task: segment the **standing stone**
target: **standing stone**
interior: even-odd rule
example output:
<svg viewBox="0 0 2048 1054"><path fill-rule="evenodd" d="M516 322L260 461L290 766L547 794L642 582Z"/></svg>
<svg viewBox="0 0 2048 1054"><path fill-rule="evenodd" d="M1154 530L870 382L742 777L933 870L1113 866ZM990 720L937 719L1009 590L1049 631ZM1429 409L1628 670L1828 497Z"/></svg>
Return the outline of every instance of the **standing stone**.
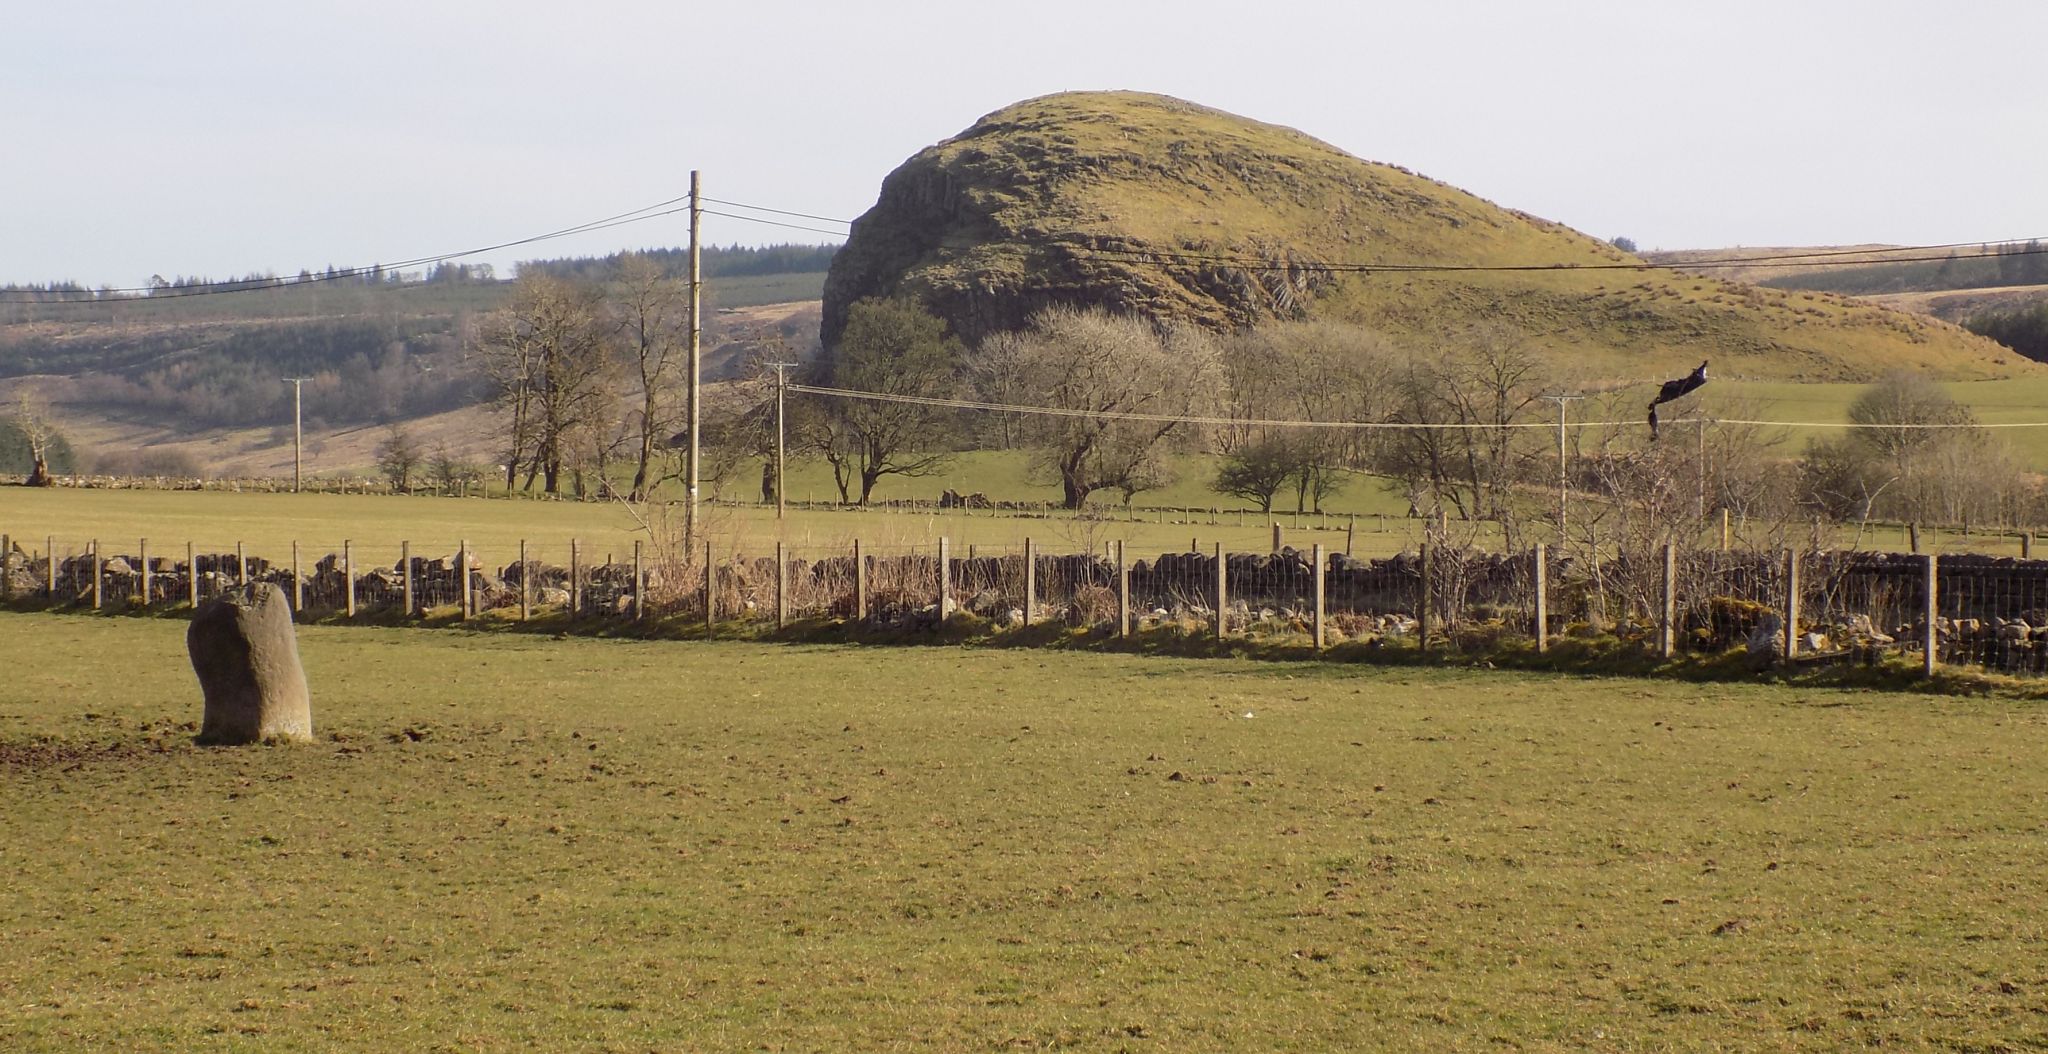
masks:
<svg viewBox="0 0 2048 1054"><path fill-rule="evenodd" d="M259 584L229 590L199 607L187 633L188 651L204 694L204 715L198 743L236 745L272 739L308 740L312 738L309 691L297 650L292 616L286 594L275 584Z"/></svg>

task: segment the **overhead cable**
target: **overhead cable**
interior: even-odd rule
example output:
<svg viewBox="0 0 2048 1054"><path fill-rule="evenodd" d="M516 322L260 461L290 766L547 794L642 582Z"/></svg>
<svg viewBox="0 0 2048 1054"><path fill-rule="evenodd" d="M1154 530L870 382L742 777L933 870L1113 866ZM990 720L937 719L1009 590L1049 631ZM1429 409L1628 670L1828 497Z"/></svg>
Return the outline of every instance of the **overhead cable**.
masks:
<svg viewBox="0 0 2048 1054"><path fill-rule="evenodd" d="M162 291L164 287L127 287L85 291L95 295L95 300L40 299L51 294L21 290L0 291L0 303L30 303L55 305L103 303L100 294L149 294L147 301L272 289L285 289L320 283L360 278L379 269L393 270L440 263L475 255L635 223L688 211L688 206L669 208L688 199L686 195L625 212L552 231L462 251L316 273L306 272L302 276L233 279Z"/></svg>
<svg viewBox="0 0 2048 1054"><path fill-rule="evenodd" d="M1559 422L1456 422L1322 421L1147 413L1136 411L1024 405L860 390L792 383L787 391L856 400L1005 413L1121 421L1237 427L1355 430L1447 430L1558 429ZM1672 421L1670 425L1711 424L1820 429L1928 430L1947 429L2048 427L2048 421L1985 423L1903 423L1897 424L1808 421L1773 421L1693 416ZM1595 420L1565 422L1565 427L1574 429L1640 426L1641 419Z"/></svg>

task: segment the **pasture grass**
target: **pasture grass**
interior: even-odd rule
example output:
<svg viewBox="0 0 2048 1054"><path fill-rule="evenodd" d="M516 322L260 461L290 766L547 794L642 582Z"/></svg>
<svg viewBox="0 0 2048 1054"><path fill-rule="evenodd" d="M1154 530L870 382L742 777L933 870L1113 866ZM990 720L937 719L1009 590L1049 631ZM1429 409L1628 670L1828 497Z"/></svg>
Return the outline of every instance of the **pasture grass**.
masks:
<svg viewBox="0 0 2048 1054"><path fill-rule="evenodd" d="M2015 424L2048 422L2048 376L2027 375L1996 380L1952 381L1941 385L1960 403L1971 411L1980 424L2006 426L1991 429L1998 438L2011 444L2023 464L2035 471L2048 470L2048 427L2010 427ZM1869 386L1855 383L1805 383L1739 380L1715 383L1720 395L1754 407L1760 420L1828 423L1847 423L1850 406ZM1840 437L1841 429L1795 427L1780 429L1785 439L1778 445L1785 457L1798 457L1810 439Z"/></svg>
<svg viewBox="0 0 2048 1054"><path fill-rule="evenodd" d="M532 559L566 565L571 538L580 541L584 560L630 559L635 540L643 542L650 560L681 543L681 512L673 506L630 511L622 502L495 500L406 496L0 487L0 529L28 552L45 552L53 536L58 555L84 553L95 538L107 554L135 554L146 537L152 554L182 559L188 540L198 552L232 552L239 541L249 554L285 564L298 540L304 569L351 541L359 568L394 563L405 541L417 557L453 554L465 538L483 563L499 567L516 560L523 539ZM1278 522L1282 544L1304 549L1316 544L1364 558L1416 551L1424 523L1393 513L1360 513L1350 534L1351 516L1241 513L1202 506L1130 514L1113 507L1090 519L1051 509L1049 514L962 510L794 507L780 524L769 506L715 505L706 508L703 530L720 555L771 553L778 539L804 557L848 552L856 539L874 554L933 549L941 536L952 540L956 553L1018 551L1029 538L1045 552L1102 551L1105 544L1123 541L1131 559L1149 559L1163 552L1208 551L1219 542L1232 552L1267 552ZM1925 551L2020 555L2018 534L1922 530ZM1861 531L1850 525L1831 529L1831 545L1906 552L1907 532L1899 525L1876 525ZM1454 538L1488 549L1501 548L1497 530L1487 524L1454 524Z"/></svg>
<svg viewBox="0 0 2048 1054"><path fill-rule="evenodd" d="M42 550L55 535L59 552L81 552L95 538L107 553L133 553L144 537L155 554L182 556L187 540L201 552L232 552L238 540L252 554L283 562L296 539L307 563L352 541L364 565L394 561L401 542L411 541L415 556L445 556L467 538L486 563L514 561L522 538L535 558L566 563L570 538L581 540L586 558L629 557L636 538L653 548L680 543L683 514L677 505L632 510L620 502L493 500L407 496L0 487L0 532L7 532L27 550ZM873 551L932 546L944 536L960 547L1020 548L1027 537L1052 551L1099 550L1105 542L1124 540L1135 558L1222 542L1233 551L1265 550L1273 535L1266 517L1201 507L1193 513L1102 510L1104 518L1079 518L1055 509L1044 515L969 510L792 508L779 526L772 506L707 505L702 528L720 553L771 551L778 539L804 553L847 550L857 538ZM1360 515L1354 545L1357 555L1381 555L1415 547L1422 521ZM1344 547L1349 516L1279 515L1284 545Z"/></svg>
<svg viewBox="0 0 2048 1054"><path fill-rule="evenodd" d="M175 621L0 614L0 825L12 875L0 903L0 1037L15 1050L1030 1049L1130 1050L2019 1048L2048 1042L2038 802L2048 790L2048 730L2034 705L1772 686L1691 685L1448 669L1381 668L937 647L863 651L834 646L621 641L302 627L319 739L312 746L201 750L189 742L200 708Z"/></svg>

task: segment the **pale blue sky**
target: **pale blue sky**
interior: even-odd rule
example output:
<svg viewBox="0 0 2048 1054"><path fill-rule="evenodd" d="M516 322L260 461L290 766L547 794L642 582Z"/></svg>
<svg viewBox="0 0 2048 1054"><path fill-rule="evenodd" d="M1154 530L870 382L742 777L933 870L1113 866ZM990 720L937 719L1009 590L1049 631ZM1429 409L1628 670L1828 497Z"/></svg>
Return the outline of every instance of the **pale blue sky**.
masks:
<svg viewBox="0 0 2048 1054"><path fill-rule="evenodd" d="M682 194L695 167L714 197L849 218L871 205L881 178L908 155L1014 100L1068 89L1123 88L1163 92L1305 131L1364 158L1395 163L1600 237L1628 234L1646 247L1950 241L2046 235L2047 3L1772 2L1088 3L564 3L353 0L341 5L103 0L90 5L16 4L0 26L0 107L7 115L0 164L0 280L140 284L153 273L210 275L367 263L449 251L563 227ZM491 257L492 262L685 242L681 215ZM711 216L706 237L721 243L824 239Z"/></svg>

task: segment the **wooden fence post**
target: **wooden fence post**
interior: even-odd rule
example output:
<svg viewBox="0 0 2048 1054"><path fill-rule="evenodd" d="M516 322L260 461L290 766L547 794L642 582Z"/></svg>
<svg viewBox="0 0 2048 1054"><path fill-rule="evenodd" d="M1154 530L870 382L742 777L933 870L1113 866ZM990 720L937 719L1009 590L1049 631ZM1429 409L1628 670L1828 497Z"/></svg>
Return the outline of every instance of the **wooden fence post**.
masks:
<svg viewBox="0 0 2048 1054"><path fill-rule="evenodd" d="M1282 547L1283 534L1282 527L1277 518L1271 521L1272 540L1271 545L1271 552L1277 554Z"/></svg>
<svg viewBox="0 0 2048 1054"><path fill-rule="evenodd" d="M186 571L189 606L196 609L199 602L198 574L196 564L195 545L189 540L186 547Z"/></svg>
<svg viewBox="0 0 2048 1054"><path fill-rule="evenodd" d="M532 566L529 561L528 541L522 538L519 543L519 561L521 585L520 608L520 619L523 623L531 618L532 598Z"/></svg>
<svg viewBox="0 0 2048 1054"><path fill-rule="evenodd" d="M2030 531L2022 533L2020 540L2021 544L2021 558L2030 561L2033 557L2032 551L2033 547L2033 533Z"/></svg>
<svg viewBox="0 0 2048 1054"><path fill-rule="evenodd" d="M1354 512L1349 517L1346 529L1346 538L1345 555L1351 558L1354 554L1354 548L1357 516Z"/></svg>
<svg viewBox="0 0 2048 1054"><path fill-rule="evenodd" d="M1787 587L1784 614L1784 652L1788 660L1796 657L1798 645L1797 622L1799 611L1799 557L1797 548L1788 548L1786 562L1786 583Z"/></svg>
<svg viewBox="0 0 2048 1054"><path fill-rule="evenodd" d="M569 607L571 615L581 614L582 604L580 552L580 540L572 538L570 542Z"/></svg>
<svg viewBox="0 0 2048 1054"><path fill-rule="evenodd" d="M1226 553L1223 543L1215 543L1215 612L1214 631L1216 639L1220 641L1227 635L1227 602L1228 598Z"/></svg>
<svg viewBox="0 0 2048 1054"><path fill-rule="evenodd" d="M291 569L293 578L292 609L295 615L302 614L304 609L304 597L300 545L299 541L293 540L291 544Z"/></svg>
<svg viewBox="0 0 2048 1054"><path fill-rule="evenodd" d="M101 557L101 551L97 539L93 539L90 544L89 558L91 569L91 583L90 588L92 609L96 611L102 610L103 573L104 566Z"/></svg>
<svg viewBox="0 0 2048 1054"><path fill-rule="evenodd" d="M55 536L49 536L46 541L47 560L46 565L46 590L49 601L55 603L57 591L57 572L58 564L55 554Z"/></svg>
<svg viewBox="0 0 2048 1054"><path fill-rule="evenodd" d="M1024 541L1024 589L1023 626L1028 627L1033 624L1037 598L1036 550L1032 539L1027 537Z"/></svg>
<svg viewBox="0 0 2048 1054"><path fill-rule="evenodd" d="M1668 660L1673 657L1675 650L1675 620L1676 614L1675 597L1676 579L1675 546L1668 542L1663 546L1660 618L1660 657Z"/></svg>
<svg viewBox="0 0 2048 1054"><path fill-rule="evenodd" d="M1534 636L1538 653L1548 652L1548 601L1547 550L1544 543L1536 543L1532 550L1534 597Z"/></svg>
<svg viewBox="0 0 2048 1054"><path fill-rule="evenodd" d="M775 558L776 562L776 626L778 630L787 628L789 609L788 600L788 556L786 543L779 540L776 544Z"/></svg>
<svg viewBox="0 0 2048 1054"><path fill-rule="evenodd" d="M1937 629L1938 603L1937 557L1933 554L1925 554L1924 558L1924 580L1925 602L1923 638L1923 676L1933 677L1937 671L1939 642Z"/></svg>
<svg viewBox="0 0 2048 1054"><path fill-rule="evenodd" d="M1318 543L1312 546L1314 596L1313 619L1312 628L1314 649L1320 651L1325 647L1326 635L1326 578L1327 562L1323 545Z"/></svg>
<svg viewBox="0 0 2048 1054"><path fill-rule="evenodd" d="M951 614L950 543L948 538L942 536L938 541L938 613L941 622Z"/></svg>
<svg viewBox="0 0 2048 1054"><path fill-rule="evenodd" d="M1131 615L1129 567L1126 558L1124 541L1120 539L1116 543L1115 561L1118 580L1118 637L1127 637L1131 631Z"/></svg>
<svg viewBox="0 0 2048 1054"><path fill-rule="evenodd" d="M1729 551L1731 534L1730 527L1730 510L1724 506L1719 509L1720 529L1720 550L1724 552Z"/></svg>
<svg viewBox="0 0 2048 1054"><path fill-rule="evenodd" d="M635 621L643 620L645 610L646 577L644 568L642 540L636 538L634 543L632 571L633 577L633 591L632 616Z"/></svg>
<svg viewBox="0 0 2048 1054"><path fill-rule="evenodd" d="M152 574L149 561L147 537L139 539L138 567L139 579L139 591L141 604L146 611L150 603ZM5 549L4 543L0 543L0 560L4 560ZM0 577L4 577L4 571L0 571Z"/></svg>
<svg viewBox="0 0 2048 1054"><path fill-rule="evenodd" d="M416 613L413 563L410 554L410 544L408 540L401 542L400 562L402 574L402 603L404 607L404 616L409 619Z"/></svg>
<svg viewBox="0 0 2048 1054"><path fill-rule="evenodd" d="M460 577L460 598L461 618L466 620L473 615L473 602L471 560L467 538L459 541L458 560L458 573Z"/></svg>
<svg viewBox="0 0 2048 1054"><path fill-rule="evenodd" d="M345 586L346 618L353 619L357 614L357 599L356 578L353 565L352 542L345 538L342 553L342 568Z"/></svg>
<svg viewBox="0 0 2048 1054"><path fill-rule="evenodd" d="M1921 552L1920 528L1918 522L1912 522L1907 525L1910 548L1911 552L1917 554Z"/></svg>
<svg viewBox="0 0 2048 1054"><path fill-rule="evenodd" d="M868 620L869 602L869 583L867 563L868 557L864 555L861 540L855 539L854 544L855 584L855 618L857 623L864 624Z"/></svg>
<svg viewBox="0 0 2048 1054"><path fill-rule="evenodd" d="M717 614L717 573L712 544L707 540L704 545L704 556L705 566L703 588L704 618L704 627L708 637L714 628Z"/></svg>
<svg viewBox="0 0 2048 1054"><path fill-rule="evenodd" d="M246 588L249 583L247 563L245 552L245 544L239 540L236 544L236 554L238 569L238 586Z"/></svg>
<svg viewBox="0 0 2048 1054"><path fill-rule="evenodd" d="M1431 613L1432 547L1426 537L1420 546L1420 598L1418 608L1418 646L1424 653L1428 650L1431 627Z"/></svg>

